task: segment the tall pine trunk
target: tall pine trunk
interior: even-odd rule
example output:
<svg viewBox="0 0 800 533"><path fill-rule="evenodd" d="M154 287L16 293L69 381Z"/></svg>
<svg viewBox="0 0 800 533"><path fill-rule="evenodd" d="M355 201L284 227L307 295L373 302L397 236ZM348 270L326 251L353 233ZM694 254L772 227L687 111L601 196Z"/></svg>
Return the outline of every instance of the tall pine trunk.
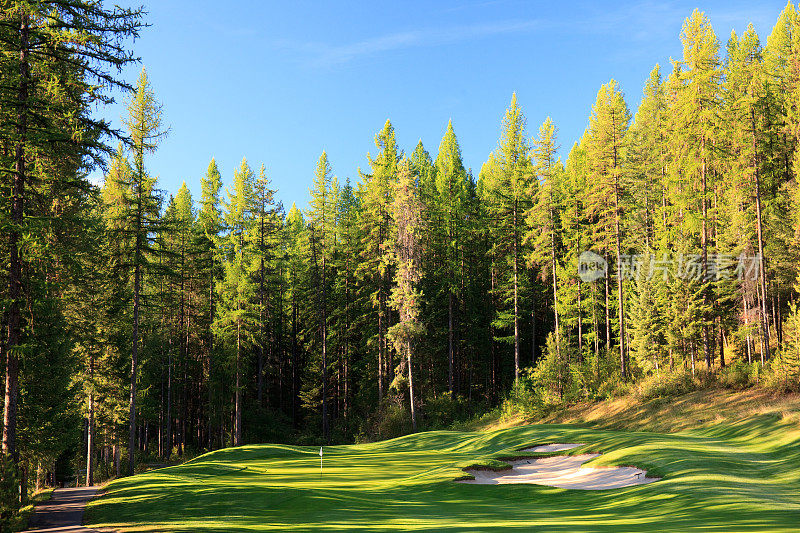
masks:
<svg viewBox="0 0 800 533"><path fill-rule="evenodd" d="M12 175L11 194L10 225L8 229L9 245L8 295L9 303L6 320L7 324L6 363L2 447L4 454L10 455L15 465L19 459L16 442L17 432L17 404L19 389L19 364L18 347L22 341L22 311L19 300L23 297L22 284L23 262L20 246L21 229L24 222L24 206L26 173L25 148L28 131L27 125L29 72L28 57L29 19L27 14L23 14L20 26L19 74L17 120L16 132L17 136L14 154L14 171Z"/></svg>
<svg viewBox="0 0 800 533"><path fill-rule="evenodd" d="M134 277L133 333L132 338L132 349L129 404L129 440L128 444L129 464L128 474L133 476L135 468L136 421L138 358L139 330L140 295L141 283L141 267L140 263L141 245L141 240L139 235L141 230L141 215L137 223Z"/></svg>
<svg viewBox="0 0 800 533"><path fill-rule="evenodd" d="M414 394L411 349L411 343L408 341L406 348L406 355L408 368L409 390L410 407L412 422L412 431L417 432L417 418Z"/></svg>
<svg viewBox="0 0 800 533"><path fill-rule="evenodd" d="M705 155L706 140L704 136L701 140L701 149L704 155L701 164L701 179L702 183L701 206L702 225L701 228L701 251L703 294L703 300L704 306L702 316L702 336L704 356L707 370L711 369L711 355L709 335L708 318L709 295L708 288L705 284L708 282L708 246L707 211L708 203L706 198L707 192L707 163Z"/></svg>
<svg viewBox="0 0 800 533"><path fill-rule="evenodd" d="M617 177L615 175L615 215L616 257L618 272L617 280L618 298L619 343L620 355L620 366L622 379L625 379L627 374L627 367L625 353L625 322L624 311L623 288L623 278L620 271L621 267L621 240L620 219L621 217L619 203L619 186ZM615 167L616 165L616 155L615 157Z"/></svg>
<svg viewBox="0 0 800 533"><path fill-rule="evenodd" d="M611 330L610 307L610 292L609 277L608 270L604 278L605 296L605 309L606 349L609 353L612 347L611 342Z"/></svg>
<svg viewBox="0 0 800 533"><path fill-rule="evenodd" d="M209 292L209 324L208 337L209 341L207 361L208 367L209 377L207 385L208 401L208 411L207 415L208 433L208 448L213 450L212 411L213 395L210 377L213 371L212 367L213 363L214 337L212 328L214 321L214 251L210 250Z"/></svg>
<svg viewBox="0 0 800 533"><path fill-rule="evenodd" d="M94 478L94 470L95 466L94 459L95 435L96 430L95 423L95 397L92 391L89 398L89 408L87 430L87 449L86 472L86 486L92 486ZM90 364L90 376L93 376L93 355Z"/></svg>
<svg viewBox="0 0 800 533"><path fill-rule="evenodd" d="M761 196L760 176L758 164L754 110L751 109L751 118L754 177L756 188L756 202L758 250L759 271L758 274L762 297L760 310L761 318L761 325L764 337L764 349L762 353L762 364L769 359L770 341L769 327L767 317L766 299L767 299L764 259L764 244L762 232L763 228L762 221Z"/></svg>
<svg viewBox="0 0 800 533"><path fill-rule="evenodd" d="M448 383L448 389L451 397L455 397L454 378L454 349L453 304L454 297L451 289L448 295L448 360L449 364Z"/></svg>
<svg viewBox="0 0 800 533"><path fill-rule="evenodd" d="M322 356L322 414L323 438L327 441L329 437L329 422L328 418L327 385L328 378L327 365L327 309L326 301L327 297L326 284L326 279L325 240L323 236L321 291L321 312ZM326 228L323 227L323 233Z"/></svg>
<svg viewBox="0 0 800 533"><path fill-rule="evenodd" d="M512 252L513 256L513 297L514 319L514 371L515 381L519 379L520 365L520 344L519 321L518 279L518 238L517 231L518 223L517 202L515 198L513 210L513 248Z"/></svg>
<svg viewBox="0 0 800 533"><path fill-rule="evenodd" d="M560 360L560 351L561 347L560 330L558 307L557 278L556 271L555 229L552 209L550 214L552 227L551 234L551 260L552 280L553 302L554 324L556 335L556 341L557 353ZM535 347L535 337L532 341Z"/></svg>
<svg viewBox="0 0 800 533"><path fill-rule="evenodd" d="M173 385L172 375L173 361L173 356L172 341L170 338L168 351L167 382L166 420L164 458L168 461L171 456L173 442L172 437L172 433L173 429L172 424L172 407Z"/></svg>
<svg viewBox="0 0 800 533"><path fill-rule="evenodd" d="M260 254L259 277L259 293L261 336L259 344L257 388L257 396L258 408L263 407L263 377L264 355L264 344L266 337L265 295L264 280L265 275L264 246L265 220L264 221L263 206L262 205L262 212L260 218L259 247Z"/></svg>
<svg viewBox="0 0 800 533"><path fill-rule="evenodd" d="M240 446L242 442L241 438L242 432L241 428L242 420L241 390L240 387L240 369L241 347L241 319L237 318L236 354L235 365L235 390L234 407L235 411L234 420L234 446Z"/></svg>

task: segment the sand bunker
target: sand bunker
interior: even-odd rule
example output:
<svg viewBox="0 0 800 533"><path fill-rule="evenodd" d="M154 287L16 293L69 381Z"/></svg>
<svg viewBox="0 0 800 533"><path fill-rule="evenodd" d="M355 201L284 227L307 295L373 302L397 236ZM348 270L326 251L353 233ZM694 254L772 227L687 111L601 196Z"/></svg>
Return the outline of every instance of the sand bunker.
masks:
<svg viewBox="0 0 800 533"><path fill-rule="evenodd" d="M460 480L461 483L476 484L535 484L551 486L559 488L590 490L605 490L649 483L659 479L645 477L645 471L632 467L581 467L583 463L599 456L601 454L582 454L571 456L557 456L534 459L521 459L508 462L513 467L509 470L497 471L469 469L465 471L474 476L473 480ZM544 453L564 451L580 446L582 444L551 444L520 450L529 453Z"/></svg>

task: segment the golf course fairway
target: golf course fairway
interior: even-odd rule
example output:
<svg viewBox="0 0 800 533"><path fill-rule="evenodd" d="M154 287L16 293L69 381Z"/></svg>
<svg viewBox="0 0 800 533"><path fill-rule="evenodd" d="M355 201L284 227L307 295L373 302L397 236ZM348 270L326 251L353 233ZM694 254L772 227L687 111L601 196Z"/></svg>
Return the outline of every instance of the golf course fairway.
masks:
<svg viewBox="0 0 800 533"><path fill-rule="evenodd" d="M601 430L579 425L531 425L480 433L441 431L427 432L376 443L325 447L322 473L318 448L281 445L251 445L214 451L184 464L113 481L87 509L86 525L129 531L239 532L296 530L301 531L644 531L797 531L800 527L800 427L772 415L761 415L735 424L721 424L670 434ZM560 454L603 453L586 466L637 466L661 481L605 491L568 490L536 485L474 485L453 482L466 474L461 469L473 465L503 467L497 459L521 455L516 451L532 445L574 441L586 444Z"/></svg>

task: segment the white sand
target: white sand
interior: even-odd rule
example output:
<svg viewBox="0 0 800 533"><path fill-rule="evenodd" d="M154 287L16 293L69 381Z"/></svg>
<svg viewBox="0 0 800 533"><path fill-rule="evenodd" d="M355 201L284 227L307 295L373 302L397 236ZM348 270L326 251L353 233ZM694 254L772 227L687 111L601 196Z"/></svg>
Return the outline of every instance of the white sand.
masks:
<svg viewBox="0 0 800 533"><path fill-rule="evenodd" d="M659 480L656 478L647 478L643 470L631 467L581 467L583 463L600 456L598 454L583 454L571 456L557 456L535 459L523 459L510 461L512 469L499 471L468 469L465 471L474 476L474 480L461 480L460 483L477 484L534 484L551 486L561 488L589 490L601 490L618 488L648 483ZM522 450L522 452L539 453L563 451L580 446L580 444L551 444Z"/></svg>

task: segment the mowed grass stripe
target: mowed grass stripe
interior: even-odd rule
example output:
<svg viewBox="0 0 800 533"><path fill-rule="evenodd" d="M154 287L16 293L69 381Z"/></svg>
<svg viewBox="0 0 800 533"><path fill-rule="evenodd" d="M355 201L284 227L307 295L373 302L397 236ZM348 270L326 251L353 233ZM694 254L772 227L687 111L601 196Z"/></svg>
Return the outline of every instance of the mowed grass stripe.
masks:
<svg viewBox="0 0 800 533"><path fill-rule="evenodd" d="M106 495L90 504L87 516L89 525L135 531L341 531L345 530L486 531L516 530L571 531L796 531L800 522L800 428L772 416L759 416L743 422L672 434L602 430L566 424L525 426L484 433L430 432L377 443L324 447L323 474L319 470L319 448L275 445L246 446L209 453L183 465L115 481L108 485ZM468 485L453 483L453 479L464 475L462 468L476 464L497 464L497 458L521 456L520 448L557 442L586 443L565 453L599 452L604 454L586 464L593 466L636 466L664 479L655 483L605 491L568 490L532 485ZM225 467L231 472L215 476Z"/></svg>

